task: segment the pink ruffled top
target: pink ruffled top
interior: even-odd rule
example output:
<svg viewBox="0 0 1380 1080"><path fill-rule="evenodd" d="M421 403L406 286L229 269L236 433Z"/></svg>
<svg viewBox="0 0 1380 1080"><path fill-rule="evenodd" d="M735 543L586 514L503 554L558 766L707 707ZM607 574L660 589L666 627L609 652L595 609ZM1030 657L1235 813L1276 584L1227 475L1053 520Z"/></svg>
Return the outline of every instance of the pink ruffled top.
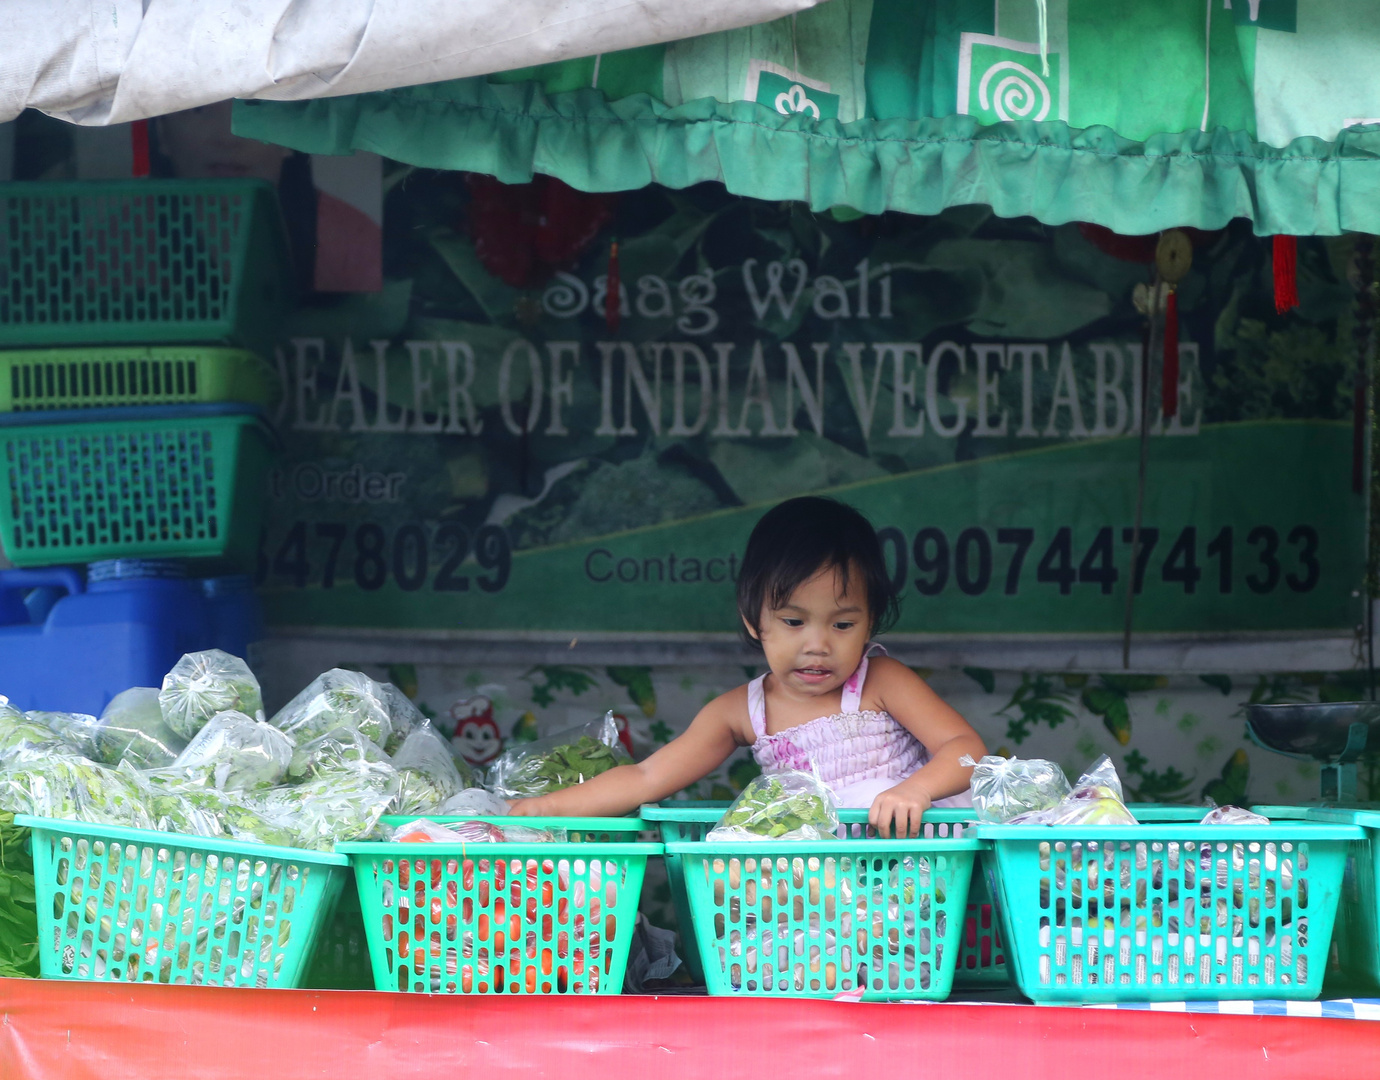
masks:
<svg viewBox="0 0 1380 1080"><path fill-rule="evenodd" d="M753 756L765 773L789 769L813 772L831 788L840 807L870 807L877 794L903 781L930 760L930 754L912 733L886 712L860 708L870 654L883 651L879 645L870 645L857 669L844 684L840 711L769 735L766 730L764 675L753 680L748 687L749 714L754 733ZM935 806L970 806L972 798L966 793L936 801Z"/></svg>

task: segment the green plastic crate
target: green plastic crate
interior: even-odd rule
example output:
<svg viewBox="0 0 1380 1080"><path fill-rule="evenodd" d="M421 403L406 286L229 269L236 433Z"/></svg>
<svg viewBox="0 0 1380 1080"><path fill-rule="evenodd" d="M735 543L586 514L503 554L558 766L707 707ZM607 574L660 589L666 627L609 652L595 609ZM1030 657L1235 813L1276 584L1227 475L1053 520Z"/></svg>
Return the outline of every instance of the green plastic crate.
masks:
<svg viewBox="0 0 1380 1080"><path fill-rule="evenodd" d="M353 843L336 845L354 865L376 990L457 994L619 994L622 990L648 856L662 854L661 844L584 839L559 843ZM581 835L602 834L634 837L646 826L637 819L521 818L523 826L565 828ZM450 820L488 820L500 824L513 819L467 817Z"/></svg>
<svg viewBox="0 0 1380 1080"><path fill-rule="evenodd" d="M270 988L296 987L313 952L320 928L347 878L347 860L340 855L138 829L16 815L16 823L32 830L39 922L41 975L46 978Z"/></svg>
<svg viewBox="0 0 1380 1080"><path fill-rule="evenodd" d="M183 405L0 414L0 540L11 563L23 567L86 562L125 557L211 559L251 568L258 543L267 473L276 449L276 437L255 408L238 405Z"/></svg>
<svg viewBox="0 0 1380 1080"><path fill-rule="evenodd" d="M1289 818L1318 822L1356 825L1364 831L1364 838L1350 847L1344 872L1341 894L1328 962L1327 980L1338 988L1338 996L1350 996L1358 989L1370 992L1380 989L1380 862L1374 848L1380 836L1380 812L1375 809L1266 805L1251 808L1273 820Z"/></svg>
<svg viewBox="0 0 1380 1080"><path fill-rule="evenodd" d="M282 393L277 374L260 356L246 350L205 346L164 346L122 347L113 347L0 351L0 412L191 403L238 402L270 408Z"/></svg>
<svg viewBox="0 0 1380 1080"><path fill-rule="evenodd" d="M293 302L293 274L281 215L272 185L259 180L140 180L128 181L26 182L0 185L0 347L194 342L236 344L271 356L277 329Z"/></svg>
<svg viewBox="0 0 1380 1080"><path fill-rule="evenodd" d="M962 988L992 987L1009 985L997 916L985 877L981 872L981 852L975 864L969 891L962 941L954 976L954 986ZM659 825L664 843L702 840L723 815L730 803L685 801L641 808L642 817ZM694 922L691 916L681 857L668 851L665 864L688 970L699 981L705 980ZM974 820L972 810L965 808L931 808L924 816L926 838L962 835L951 830L953 826ZM866 822L868 810L841 810L841 820L856 825Z"/></svg>
<svg viewBox="0 0 1380 1080"><path fill-rule="evenodd" d="M1120 1002L1283 998L1310 999L1320 993L1348 844L1362 835L1357 827L1286 822L1249 826L1203 826L1178 819L1129 826L978 825L973 834L992 843L992 856L984 863L997 899L1012 977L1021 992L1036 1002Z"/></svg>
<svg viewBox="0 0 1380 1080"><path fill-rule="evenodd" d="M980 842L971 838L883 840L863 837L814 841L684 841L667 844L667 854L680 859L708 993L721 996L830 997L859 990L864 1000L943 1000L951 991L964 928L968 891Z"/></svg>

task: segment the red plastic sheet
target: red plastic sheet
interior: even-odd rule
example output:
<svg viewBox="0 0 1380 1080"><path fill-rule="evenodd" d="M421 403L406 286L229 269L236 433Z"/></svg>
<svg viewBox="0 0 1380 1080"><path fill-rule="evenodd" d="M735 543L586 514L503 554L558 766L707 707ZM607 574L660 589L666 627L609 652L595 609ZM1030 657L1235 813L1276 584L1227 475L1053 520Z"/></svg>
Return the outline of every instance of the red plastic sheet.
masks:
<svg viewBox="0 0 1380 1080"><path fill-rule="evenodd" d="M1268 1077L1275 1080L1376 1075L1380 1022L993 1005L894 1005L748 999L660 998L470 999L371 993L228 990L0 980L0 1079L20 1080L201 1080L329 1077L338 1080L480 1077L489 1080L738 1080L744 1078L993 1080L1063 1080L1082 1075L1114 1076L1119 1080Z"/></svg>

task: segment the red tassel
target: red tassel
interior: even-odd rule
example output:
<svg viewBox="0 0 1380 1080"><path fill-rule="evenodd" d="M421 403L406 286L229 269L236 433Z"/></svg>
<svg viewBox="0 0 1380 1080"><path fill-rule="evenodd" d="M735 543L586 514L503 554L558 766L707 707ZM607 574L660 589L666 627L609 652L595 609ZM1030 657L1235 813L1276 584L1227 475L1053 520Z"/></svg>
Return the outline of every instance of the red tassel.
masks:
<svg viewBox="0 0 1380 1080"><path fill-rule="evenodd" d="M1163 340L1164 346L1162 372L1162 409L1163 417L1168 420L1177 414L1179 379L1179 343L1176 290L1171 286L1167 297Z"/></svg>
<svg viewBox="0 0 1380 1080"><path fill-rule="evenodd" d="M605 300L605 317L608 330L615 334L619 329L621 314L621 290L618 241L614 241L611 245L606 282L607 288Z"/></svg>
<svg viewBox="0 0 1380 1080"><path fill-rule="evenodd" d="M131 122L132 173L135 178L148 178L151 171L148 124L148 120L139 120Z"/></svg>
<svg viewBox="0 0 1380 1080"><path fill-rule="evenodd" d="M1273 238L1273 273L1276 310L1280 314L1299 306L1296 271L1297 259L1297 240L1294 236L1276 235Z"/></svg>

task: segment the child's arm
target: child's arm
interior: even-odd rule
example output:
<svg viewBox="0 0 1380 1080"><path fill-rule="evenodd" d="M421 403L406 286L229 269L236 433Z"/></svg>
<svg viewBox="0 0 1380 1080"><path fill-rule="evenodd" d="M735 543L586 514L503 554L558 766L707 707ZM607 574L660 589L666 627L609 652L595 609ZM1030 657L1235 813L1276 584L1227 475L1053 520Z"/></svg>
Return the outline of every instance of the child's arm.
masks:
<svg viewBox="0 0 1380 1080"><path fill-rule="evenodd" d="M868 818L884 837L890 835L894 819L895 835L918 835L921 815L935 800L958 794L969 786L972 769L958 764L961 757L968 754L976 761L986 753L985 744L973 728L910 669L892 658L880 657L871 660L867 681L868 696L878 698L882 707L924 745L932 759L907 779L876 797Z"/></svg>
<svg viewBox="0 0 1380 1080"><path fill-rule="evenodd" d="M684 733L639 763L616 767L579 785L539 797L513 802L511 814L530 816L617 816L633 811L645 803L660 801L715 770L741 745L734 721L738 715L746 715L746 689L741 687L706 704Z"/></svg>

